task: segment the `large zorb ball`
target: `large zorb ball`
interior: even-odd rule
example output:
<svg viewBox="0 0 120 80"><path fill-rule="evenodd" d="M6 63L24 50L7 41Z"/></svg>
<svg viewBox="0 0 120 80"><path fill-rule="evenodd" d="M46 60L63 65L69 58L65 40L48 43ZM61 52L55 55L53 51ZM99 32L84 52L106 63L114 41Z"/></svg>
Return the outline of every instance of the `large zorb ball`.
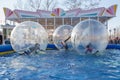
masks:
<svg viewBox="0 0 120 80"><path fill-rule="evenodd" d="M19 25L15 27L11 33L11 35L10 40L13 48L16 52L21 53L19 52L23 51L32 46L36 46L34 45L39 44L40 45L40 49L42 50L46 50L46 49L48 42L48 35L46 31L39 23L30 21L26 21L19 24Z"/></svg>
<svg viewBox="0 0 120 80"><path fill-rule="evenodd" d="M59 50L62 49L71 50L72 49L71 38L71 34L73 27L69 25L62 25L57 28L56 29L53 34L53 41L55 45Z"/></svg>
<svg viewBox="0 0 120 80"><path fill-rule="evenodd" d="M106 26L101 23L100 22L95 20L89 19L90 20L86 20L79 23L74 27L72 32L71 37L72 44L75 50L81 54L90 54L88 53L93 54L100 54L100 52L104 50L106 47L108 43L108 38Z"/></svg>

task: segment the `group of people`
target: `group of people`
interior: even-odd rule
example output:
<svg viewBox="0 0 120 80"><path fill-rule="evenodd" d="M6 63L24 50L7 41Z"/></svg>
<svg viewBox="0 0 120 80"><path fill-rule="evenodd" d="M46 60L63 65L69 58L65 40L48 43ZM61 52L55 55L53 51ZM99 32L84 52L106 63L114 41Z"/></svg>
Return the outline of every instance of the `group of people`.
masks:
<svg viewBox="0 0 120 80"><path fill-rule="evenodd" d="M115 37L114 39L110 39L109 42L111 44L120 44L120 37Z"/></svg>
<svg viewBox="0 0 120 80"><path fill-rule="evenodd" d="M100 52L98 50L94 51L94 48L92 44L90 42L87 46L86 44L85 51L86 55L88 53L92 53L97 54L95 53ZM68 37L67 39L61 42L61 44L62 44L64 49L67 50L68 50L68 48L67 41L72 37Z"/></svg>

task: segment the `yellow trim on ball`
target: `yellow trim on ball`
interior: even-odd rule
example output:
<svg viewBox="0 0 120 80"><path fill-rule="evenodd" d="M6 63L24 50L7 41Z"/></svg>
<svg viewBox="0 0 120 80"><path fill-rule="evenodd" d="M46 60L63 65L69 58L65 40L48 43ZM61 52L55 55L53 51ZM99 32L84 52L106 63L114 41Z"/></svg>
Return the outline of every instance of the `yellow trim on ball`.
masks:
<svg viewBox="0 0 120 80"><path fill-rule="evenodd" d="M3 55L8 54L10 54L16 51L11 50L13 51L10 51L0 52L0 56Z"/></svg>

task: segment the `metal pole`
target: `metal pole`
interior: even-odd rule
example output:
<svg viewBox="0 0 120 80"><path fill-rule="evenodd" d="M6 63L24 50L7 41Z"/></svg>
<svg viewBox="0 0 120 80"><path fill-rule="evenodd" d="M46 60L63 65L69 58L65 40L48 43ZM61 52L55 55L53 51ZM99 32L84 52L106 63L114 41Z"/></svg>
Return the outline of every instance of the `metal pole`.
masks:
<svg viewBox="0 0 120 80"><path fill-rule="evenodd" d="M45 27L47 31L47 25L48 27L47 22L47 18L45 18Z"/></svg>
<svg viewBox="0 0 120 80"><path fill-rule="evenodd" d="M110 34L109 38L110 36L110 41L111 39L111 30L109 30Z"/></svg>
<svg viewBox="0 0 120 80"><path fill-rule="evenodd" d="M71 26L72 24L72 16L71 18Z"/></svg>
<svg viewBox="0 0 120 80"><path fill-rule="evenodd" d="M62 25L64 25L64 18L62 18Z"/></svg>
<svg viewBox="0 0 120 80"><path fill-rule="evenodd" d="M54 16L54 31L56 27L56 20Z"/></svg>
<svg viewBox="0 0 120 80"><path fill-rule="evenodd" d="M114 38L117 36L115 35L116 33L116 28L114 28Z"/></svg>

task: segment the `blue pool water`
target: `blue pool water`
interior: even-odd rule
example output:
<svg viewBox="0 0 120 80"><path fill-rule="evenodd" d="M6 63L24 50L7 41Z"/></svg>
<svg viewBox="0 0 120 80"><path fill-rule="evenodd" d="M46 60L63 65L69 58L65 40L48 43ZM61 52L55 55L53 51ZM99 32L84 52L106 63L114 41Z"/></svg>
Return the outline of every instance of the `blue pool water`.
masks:
<svg viewBox="0 0 120 80"><path fill-rule="evenodd" d="M50 51L46 51L46 54L25 55L19 55L16 53L12 55L4 57L0 57L0 80L120 80L120 51L118 50L106 50L104 51L104 55L98 56L93 55L89 55L83 56L71 51L56 51L52 50Z"/></svg>

